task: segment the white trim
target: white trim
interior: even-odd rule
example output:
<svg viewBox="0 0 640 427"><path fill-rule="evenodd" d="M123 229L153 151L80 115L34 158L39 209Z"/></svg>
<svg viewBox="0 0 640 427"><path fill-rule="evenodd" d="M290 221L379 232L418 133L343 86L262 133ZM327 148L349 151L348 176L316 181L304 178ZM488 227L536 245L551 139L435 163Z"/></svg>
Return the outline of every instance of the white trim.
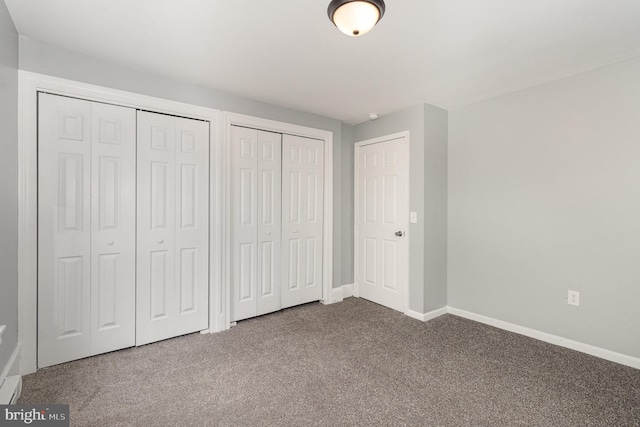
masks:
<svg viewBox="0 0 640 427"><path fill-rule="evenodd" d="M407 310L406 315L415 319L425 322L441 316L448 313L460 317L495 327L503 330L515 333L548 343L580 352L637 369L640 369L640 358L627 355L591 345L533 329L482 315L448 306L423 314L411 310Z"/></svg>
<svg viewBox="0 0 640 427"><path fill-rule="evenodd" d="M235 125L317 139L324 141L324 213L323 236L323 293L322 302L329 305L334 301L332 273L333 267L333 133L329 131L307 127L250 116L235 113L223 112L223 155L224 159L223 170L223 188L225 192L223 196L225 209L223 213L224 244L223 261L223 269L224 285L220 289L222 300L227 303L220 318L224 318L222 329L230 329L230 255L231 251L230 244L230 172L229 168L231 152L230 129L231 125Z"/></svg>
<svg viewBox="0 0 640 427"><path fill-rule="evenodd" d="M332 289L332 296L331 301L332 302L328 303L325 302L325 305L328 304L342 302L344 298L343 287L337 287Z"/></svg>
<svg viewBox="0 0 640 427"><path fill-rule="evenodd" d="M447 308L448 313L471 320L542 341L562 347L574 350L617 363L638 369L640 369L640 358L634 357L591 345L575 341L565 338L515 324L478 314L452 307Z"/></svg>
<svg viewBox="0 0 640 427"><path fill-rule="evenodd" d="M346 298L353 297L354 295L354 284L344 284L342 285L343 295L343 299Z"/></svg>
<svg viewBox="0 0 640 427"><path fill-rule="evenodd" d="M18 375L20 371L20 365L21 344L18 342L5 366L1 367L0 376L0 404L13 404L19 396L19 393L21 389L21 377ZM0 346L2 343L1 337L6 330L6 325L2 325L0 328Z"/></svg>
<svg viewBox="0 0 640 427"><path fill-rule="evenodd" d="M410 131L401 132L361 141L355 143L354 158L354 200L358 200L359 195L357 183L359 149L364 146L396 139L401 139L405 145L406 169L402 172L406 172L406 215L405 238L404 240L406 257L404 269L405 278L404 301L404 309L402 312L406 315L410 315L409 311L413 313L418 313L409 310L409 281L410 238L411 236L409 224L410 206L410 172L409 168L410 160ZM358 226L357 221L359 208L357 202L354 205L354 282L352 295L355 297L360 297L358 281L358 273L357 269L358 261Z"/></svg>
<svg viewBox="0 0 640 427"><path fill-rule="evenodd" d="M18 186L19 220L18 268L19 272L19 341L22 345L21 374L35 373L37 366L36 348L37 336L37 176L37 93L40 91L129 107L204 120L210 122L211 170L216 172L210 174L210 198L212 206L210 228L210 271L220 272L222 250L221 241L221 186L219 169L221 164L219 143L220 129L220 111L208 108L82 83L20 70L19 75L19 182ZM210 331L223 330L218 316L214 315L212 308L218 306L217 298L221 287L221 276L211 274L210 279Z"/></svg>
<svg viewBox="0 0 640 427"><path fill-rule="evenodd" d="M210 281L209 300L209 332L214 333L224 330L224 318L220 316L224 301L221 297L221 290L223 286L223 277L222 272L224 247L223 246L223 171L223 160L221 112L217 112L213 118L211 131L216 133L210 135L210 140L215 143L210 144L210 208L209 212L210 218L210 252L209 275Z"/></svg>
<svg viewBox="0 0 640 427"><path fill-rule="evenodd" d="M8 377L20 374L20 359L22 346L19 342L12 353L12 354L7 363L4 367L0 376L0 381Z"/></svg>
<svg viewBox="0 0 640 427"><path fill-rule="evenodd" d="M354 284L344 284L340 286L332 289L333 294L332 303L341 302L347 298L353 297Z"/></svg>
<svg viewBox="0 0 640 427"><path fill-rule="evenodd" d="M0 405L16 404L16 403L20 396L22 388L22 376L12 376L0 381Z"/></svg>
<svg viewBox="0 0 640 427"><path fill-rule="evenodd" d="M447 307L442 307L442 308L434 310L430 312L426 313L421 313L408 309L405 314L410 317L421 321L426 322L446 314L448 313Z"/></svg>

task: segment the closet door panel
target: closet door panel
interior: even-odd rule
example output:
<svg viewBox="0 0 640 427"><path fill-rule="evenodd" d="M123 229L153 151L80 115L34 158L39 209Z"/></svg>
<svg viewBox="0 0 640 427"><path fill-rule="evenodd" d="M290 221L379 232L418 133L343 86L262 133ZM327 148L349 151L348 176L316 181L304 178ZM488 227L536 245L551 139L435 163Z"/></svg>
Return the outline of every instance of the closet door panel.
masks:
<svg viewBox="0 0 640 427"><path fill-rule="evenodd" d="M279 310L281 306L281 265L281 145L282 135L277 133L258 131L258 148L257 159L258 193L257 216L258 225L257 237L257 316Z"/></svg>
<svg viewBox="0 0 640 427"><path fill-rule="evenodd" d="M92 205L91 246L91 289L92 337L91 354L97 354L135 345L135 258L136 254L135 243L136 220L135 216L136 154L136 113L134 109L92 102L92 156L91 181Z"/></svg>
<svg viewBox="0 0 640 427"><path fill-rule="evenodd" d="M283 135L282 194L282 238L283 242L282 267L282 308L322 299L323 207L323 181L324 158L323 141L289 135Z"/></svg>
<svg viewBox="0 0 640 427"><path fill-rule="evenodd" d="M175 117L138 111L137 142L137 265L136 344L140 345L170 337L174 328L172 319L175 315L175 238Z"/></svg>
<svg viewBox="0 0 640 427"><path fill-rule="evenodd" d="M258 221L258 173L257 169L258 155L258 131L253 129L231 126L231 213L230 217L231 239L231 321L237 321L258 315L258 278L257 249Z"/></svg>
<svg viewBox="0 0 640 427"><path fill-rule="evenodd" d="M206 122L146 112L138 112L138 248L137 321L136 344L140 345L159 340L207 329L208 325L208 299L209 193L209 128Z"/></svg>
<svg viewBox="0 0 640 427"><path fill-rule="evenodd" d="M207 122L180 118L176 118L176 201L175 206L176 228L175 246L176 256L175 283L175 308L177 315L175 335L179 335L208 328L208 276L209 218L209 188L208 184L209 174L209 127Z"/></svg>
<svg viewBox="0 0 640 427"><path fill-rule="evenodd" d="M90 287L91 263L91 102L46 94L39 94L38 150L39 162L38 185L38 367L44 367L89 356L91 352L91 291Z"/></svg>

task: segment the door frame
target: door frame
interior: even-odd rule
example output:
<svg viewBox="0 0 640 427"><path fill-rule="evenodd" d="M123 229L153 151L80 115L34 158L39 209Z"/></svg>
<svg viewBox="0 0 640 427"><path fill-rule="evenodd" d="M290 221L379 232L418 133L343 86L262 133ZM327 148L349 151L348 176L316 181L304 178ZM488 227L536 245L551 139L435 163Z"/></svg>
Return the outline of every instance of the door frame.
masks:
<svg viewBox="0 0 640 427"><path fill-rule="evenodd" d="M229 112L223 112L223 152L224 159L223 166L223 187L225 191L223 202L224 209L223 218L224 233L223 270L224 284L219 290L220 294L217 299L225 304L216 307L217 323L223 325L223 329L229 329L231 325L230 317L231 307L231 263L230 226L231 204L230 198L231 184L231 126L234 125L261 130L310 138L324 141L324 209L323 237L322 304L330 304L338 301L333 299L333 281L332 277L333 265L333 132L319 129Z"/></svg>
<svg viewBox="0 0 640 427"><path fill-rule="evenodd" d="M410 211L410 179L409 167L410 131L406 131L361 141L355 143L354 162L354 297L360 297L358 274L357 268L359 255L358 250L359 228L357 221L360 209L357 202L360 196L358 188L358 163L361 147L396 139L400 139L399 143L404 145L404 161L407 166L404 172L406 175L405 184L406 198L406 222L407 226L405 232L406 238L401 240L404 247L406 256L402 266L404 271L404 305L403 314L408 315L409 309L409 261L410 223L409 219Z"/></svg>
<svg viewBox="0 0 640 427"><path fill-rule="evenodd" d="M209 332L216 332L224 329L214 315L213 308L220 304L216 299L219 294L216 290L221 288L222 252L222 202L221 167L222 163L221 132L221 111L213 109L74 81L26 71L19 69L18 142L18 162L19 168L18 191L18 280L19 297L18 309L20 360L20 374L25 375L37 371L37 228L38 222L37 201L37 168L38 92L44 92L59 95L202 120L209 122L210 167L209 182L210 186L209 279Z"/></svg>

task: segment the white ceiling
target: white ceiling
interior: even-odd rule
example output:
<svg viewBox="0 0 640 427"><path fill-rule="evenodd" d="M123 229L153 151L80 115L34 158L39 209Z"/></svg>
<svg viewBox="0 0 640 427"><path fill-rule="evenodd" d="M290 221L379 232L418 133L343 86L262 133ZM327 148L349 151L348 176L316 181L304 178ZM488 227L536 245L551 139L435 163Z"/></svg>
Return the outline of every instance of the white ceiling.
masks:
<svg viewBox="0 0 640 427"><path fill-rule="evenodd" d="M370 33L359 38L346 37L332 25L325 14L329 0L5 0L19 34L137 70L147 71L253 98L270 103L335 118L352 124L364 121L370 112L384 114L423 102L450 110L474 102L640 55L640 0L386 0L387 11L383 19Z"/></svg>

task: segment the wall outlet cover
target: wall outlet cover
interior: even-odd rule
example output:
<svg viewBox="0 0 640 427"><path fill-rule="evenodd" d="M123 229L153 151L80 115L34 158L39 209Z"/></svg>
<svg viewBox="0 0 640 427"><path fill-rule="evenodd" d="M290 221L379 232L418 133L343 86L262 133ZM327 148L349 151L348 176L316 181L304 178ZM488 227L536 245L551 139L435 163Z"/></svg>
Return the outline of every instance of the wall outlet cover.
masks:
<svg viewBox="0 0 640 427"><path fill-rule="evenodd" d="M568 293L568 303L569 305L580 306L580 292L576 291L569 290Z"/></svg>

